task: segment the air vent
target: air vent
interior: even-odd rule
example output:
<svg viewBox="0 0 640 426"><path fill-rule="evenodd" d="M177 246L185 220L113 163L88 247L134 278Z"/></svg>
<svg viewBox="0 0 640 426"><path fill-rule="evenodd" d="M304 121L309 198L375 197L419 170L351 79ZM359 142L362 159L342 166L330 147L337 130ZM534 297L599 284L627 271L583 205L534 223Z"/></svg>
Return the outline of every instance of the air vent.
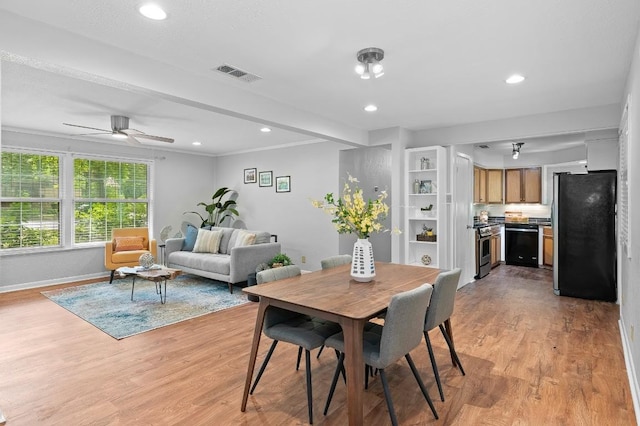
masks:
<svg viewBox="0 0 640 426"><path fill-rule="evenodd" d="M480 144L482 145L478 145L478 147L484 149L488 149L489 147L489 146L485 144Z"/></svg>
<svg viewBox="0 0 640 426"><path fill-rule="evenodd" d="M262 78L254 74L249 73L232 66L225 64L217 67L215 70L227 75L238 79L245 82L250 83L262 79Z"/></svg>

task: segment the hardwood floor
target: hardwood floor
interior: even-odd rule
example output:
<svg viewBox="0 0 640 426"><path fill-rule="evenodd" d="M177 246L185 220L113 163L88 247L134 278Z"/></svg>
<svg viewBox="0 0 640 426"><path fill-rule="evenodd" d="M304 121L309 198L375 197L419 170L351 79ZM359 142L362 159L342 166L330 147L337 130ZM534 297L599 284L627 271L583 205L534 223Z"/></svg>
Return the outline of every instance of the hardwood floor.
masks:
<svg viewBox="0 0 640 426"><path fill-rule="evenodd" d="M304 424L308 421L303 370L295 371L296 347L280 343L254 395L250 397L246 413L239 412L257 306L251 303L117 341L40 295L40 289L0 294L0 405L9 425L176 425L277 425ZM614 304L555 296L551 290L552 271L501 265L484 278L459 290L453 322L457 350L467 375L453 368L445 344L437 329L430 332L447 400L440 402L424 342L411 353L441 417L435 421L404 359L386 371L400 424L496 425L636 425L618 328L618 307ZM312 358L315 425L346 425L345 384L339 381L328 416L321 415L336 362L333 354L326 350L319 359ZM368 426L390 424L380 381L376 376L365 393L365 421ZM259 357L260 363L271 341L263 336Z"/></svg>

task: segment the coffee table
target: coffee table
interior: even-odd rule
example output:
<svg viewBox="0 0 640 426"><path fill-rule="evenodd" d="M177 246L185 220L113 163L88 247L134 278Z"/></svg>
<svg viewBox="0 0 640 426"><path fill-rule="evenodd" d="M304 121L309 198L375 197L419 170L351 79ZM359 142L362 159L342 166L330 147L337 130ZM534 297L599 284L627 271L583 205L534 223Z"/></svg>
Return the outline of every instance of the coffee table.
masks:
<svg viewBox="0 0 640 426"><path fill-rule="evenodd" d="M139 266L135 267L122 267L117 269L117 272L122 276L133 276L132 282L131 301L133 301L133 297L136 277L138 277L155 283L156 292L160 297L161 304L166 304L167 288L167 280L173 280L183 272L178 269L169 268L162 266L154 265L154 267L147 269ZM164 294L162 288L162 284L164 281Z"/></svg>

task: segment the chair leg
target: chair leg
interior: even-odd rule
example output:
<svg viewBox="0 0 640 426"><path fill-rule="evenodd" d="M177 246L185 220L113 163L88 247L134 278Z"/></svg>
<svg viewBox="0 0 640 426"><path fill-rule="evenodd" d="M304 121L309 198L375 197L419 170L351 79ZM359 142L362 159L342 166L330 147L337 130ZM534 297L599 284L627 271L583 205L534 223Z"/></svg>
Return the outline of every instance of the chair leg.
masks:
<svg viewBox="0 0 640 426"><path fill-rule="evenodd" d="M405 357L412 371L414 376L416 379L423 394L433 413L436 420L439 418L436 410L423 382L420 376L410 355L411 354L406 354Z"/></svg>
<svg viewBox="0 0 640 426"><path fill-rule="evenodd" d="M305 349L306 374L306 378L307 394L308 405L309 423L313 425L313 406L312 389L311 366L310 355L310 351Z"/></svg>
<svg viewBox="0 0 640 426"><path fill-rule="evenodd" d="M338 354L338 363L335 370L327 400L325 406L323 414L326 415L328 411L335 389L340 373L343 371L344 353L335 352Z"/></svg>
<svg viewBox="0 0 640 426"><path fill-rule="evenodd" d="M250 391L251 396L252 395L265 369L269 361L278 342L277 340L274 340L270 348L256 377L256 379Z"/></svg>
<svg viewBox="0 0 640 426"><path fill-rule="evenodd" d="M391 420L393 426L397 426L398 424L390 393L389 388L384 369L379 369L380 376L382 383L386 402Z"/></svg>
<svg viewBox="0 0 640 426"><path fill-rule="evenodd" d="M298 348L298 352L296 366L296 372L297 370L298 372L301 359L302 352L303 348L301 346Z"/></svg>
<svg viewBox="0 0 640 426"><path fill-rule="evenodd" d="M323 345L322 345L319 350L316 357L318 359L320 356L325 346Z"/></svg>
<svg viewBox="0 0 640 426"><path fill-rule="evenodd" d="M442 388L438 370L432 347L429 336L427 331L424 331L424 334L428 351L430 358L436 381L441 399L443 401L445 400Z"/></svg>
<svg viewBox="0 0 640 426"><path fill-rule="evenodd" d="M115 272L115 270L112 270L110 276L110 281L109 283L111 284L113 280Z"/></svg>
<svg viewBox="0 0 640 426"><path fill-rule="evenodd" d="M439 327L447 343L451 353L453 356L462 374L462 375L466 375L462 365L460 361L454 346L448 334L442 324L440 324Z"/></svg>
<svg viewBox="0 0 640 426"><path fill-rule="evenodd" d="M368 390L369 376L370 368L372 371L372 367L368 366L370 365L365 365L365 390Z"/></svg>

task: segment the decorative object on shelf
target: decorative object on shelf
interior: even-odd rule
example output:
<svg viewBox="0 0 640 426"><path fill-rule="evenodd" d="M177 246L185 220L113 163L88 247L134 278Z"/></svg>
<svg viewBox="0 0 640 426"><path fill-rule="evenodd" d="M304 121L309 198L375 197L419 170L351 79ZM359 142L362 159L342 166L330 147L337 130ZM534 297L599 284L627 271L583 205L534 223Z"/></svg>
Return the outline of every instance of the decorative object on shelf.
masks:
<svg viewBox="0 0 640 426"><path fill-rule="evenodd" d="M182 214L193 213L199 216L202 221L201 227L208 226L220 226L224 224L222 222L234 220L234 215L238 216L239 214L236 208L237 203L236 201L238 194L237 192L226 187L222 187L217 190L212 197L212 202L208 204L205 202L201 202L196 205L200 206L204 206L207 214L206 218L196 211L185 212ZM230 194L227 200L222 203L222 199L226 194Z"/></svg>
<svg viewBox="0 0 640 426"><path fill-rule="evenodd" d="M257 181L257 169L255 168L247 168L249 169L244 169L244 182L245 184L256 183Z"/></svg>
<svg viewBox="0 0 640 426"><path fill-rule="evenodd" d="M276 192L290 192L291 190L291 177L289 176L279 176L277 177L276 178Z"/></svg>
<svg viewBox="0 0 640 426"><path fill-rule="evenodd" d="M421 207L420 210L423 216L430 217L436 216L435 215L435 213L433 209L433 204L428 205L430 206Z"/></svg>
<svg viewBox="0 0 640 426"><path fill-rule="evenodd" d="M375 276L375 267L371 243L367 240L371 233L388 231L383 227L382 222L388 215L389 207L384 201L388 195L386 191L382 190L375 200L364 201L363 190L359 188L357 179L350 175L344 185L342 198L334 198L333 193L325 194L324 201L312 200L314 207L323 209L326 213L333 216L332 222L339 234L348 234L355 233L359 239L354 245L351 276L356 280L362 282L371 281ZM393 233L401 233L398 229ZM353 189L350 184L354 184Z"/></svg>
<svg viewBox="0 0 640 426"><path fill-rule="evenodd" d="M421 262L425 265L427 266L431 264L432 260L430 256L426 254L421 257Z"/></svg>
<svg viewBox="0 0 640 426"><path fill-rule="evenodd" d="M416 238L418 242L419 241L428 242L433 242L437 241L437 236L433 233L433 229L432 228L427 226L428 225L423 225L423 231L421 234L417 234Z"/></svg>
<svg viewBox="0 0 640 426"><path fill-rule="evenodd" d="M417 179L416 178L413 184L413 193L415 194L419 194L420 192L420 181Z"/></svg>
<svg viewBox="0 0 640 426"><path fill-rule="evenodd" d="M420 193L423 194L431 193L432 191L432 181L430 180L421 180L420 183Z"/></svg>
<svg viewBox="0 0 640 426"><path fill-rule="evenodd" d="M154 265L155 260L152 254L147 252L147 253L142 254L139 258L139 263L144 269L148 269Z"/></svg>
<svg viewBox="0 0 640 426"><path fill-rule="evenodd" d="M428 170L430 167L430 162L429 158L426 157L422 157L420 161L421 161L420 166L421 170Z"/></svg>

